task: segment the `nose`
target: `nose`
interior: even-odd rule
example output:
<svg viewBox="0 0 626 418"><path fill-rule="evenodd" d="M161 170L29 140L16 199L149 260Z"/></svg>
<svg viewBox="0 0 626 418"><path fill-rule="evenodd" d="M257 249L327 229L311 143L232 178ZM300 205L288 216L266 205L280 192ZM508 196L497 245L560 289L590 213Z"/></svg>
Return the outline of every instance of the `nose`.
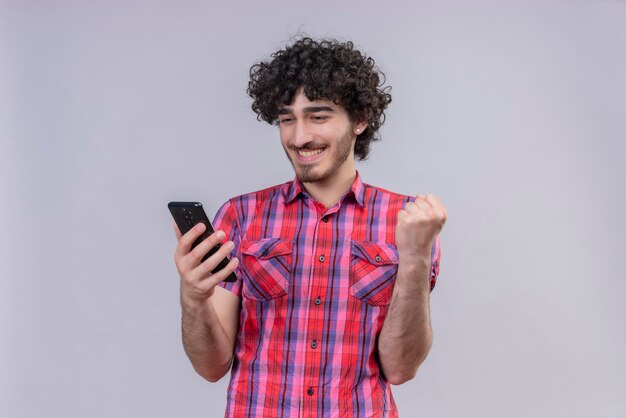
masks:
<svg viewBox="0 0 626 418"><path fill-rule="evenodd" d="M310 130L305 121L301 120L297 120L294 124L293 138L293 142L292 142L294 146L299 148L312 141L312 136Z"/></svg>

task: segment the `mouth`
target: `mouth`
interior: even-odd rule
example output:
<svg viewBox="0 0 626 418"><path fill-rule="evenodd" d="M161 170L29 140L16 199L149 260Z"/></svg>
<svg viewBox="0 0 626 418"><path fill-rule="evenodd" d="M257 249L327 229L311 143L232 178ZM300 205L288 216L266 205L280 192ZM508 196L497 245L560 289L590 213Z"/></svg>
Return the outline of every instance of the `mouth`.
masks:
<svg viewBox="0 0 626 418"><path fill-rule="evenodd" d="M311 149L313 150L305 149L297 150L298 155L299 155L306 158L315 156L323 152L324 148L318 148L316 149Z"/></svg>
<svg viewBox="0 0 626 418"><path fill-rule="evenodd" d="M324 147L320 147L322 148L306 149L295 149L295 152L299 160L303 162L307 162L315 160L319 155L323 153L326 148Z"/></svg>

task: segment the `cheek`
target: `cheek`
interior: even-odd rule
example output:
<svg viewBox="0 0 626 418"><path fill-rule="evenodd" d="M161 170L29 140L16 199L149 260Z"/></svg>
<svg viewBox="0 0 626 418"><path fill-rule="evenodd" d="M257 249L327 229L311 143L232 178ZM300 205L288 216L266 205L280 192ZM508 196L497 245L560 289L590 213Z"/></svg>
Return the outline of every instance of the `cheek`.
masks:
<svg viewBox="0 0 626 418"><path fill-rule="evenodd" d="M336 127L332 127L324 127L317 130L318 137L323 139L329 143L337 143L345 136L345 132L343 129Z"/></svg>
<svg viewBox="0 0 626 418"><path fill-rule="evenodd" d="M291 135L288 129L284 127L280 127L279 130L279 135L281 143L284 146L288 145L290 141Z"/></svg>

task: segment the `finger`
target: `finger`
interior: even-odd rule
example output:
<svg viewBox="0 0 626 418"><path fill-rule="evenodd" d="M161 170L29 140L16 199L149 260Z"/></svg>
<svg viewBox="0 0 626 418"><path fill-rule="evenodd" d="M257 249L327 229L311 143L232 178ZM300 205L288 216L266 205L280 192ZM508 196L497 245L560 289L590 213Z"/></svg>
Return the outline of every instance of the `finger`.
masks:
<svg viewBox="0 0 626 418"><path fill-rule="evenodd" d="M404 206L404 210L408 213L410 213L416 210L417 209L417 205L413 202L407 202Z"/></svg>
<svg viewBox="0 0 626 418"><path fill-rule="evenodd" d="M201 259L212 249L222 241L225 237L225 232L218 230L209 236L200 243L189 253L189 257L192 261L194 265L199 264Z"/></svg>
<svg viewBox="0 0 626 418"><path fill-rule="evenodd" d="M187 274L188 271L192 276L198 276L198 274L204 274L205 278L208 274L208 272L193 272L202 262L202 260L209 251L217 245L225 236L225 232L218 230L206 238L190 251L178 259L177 264L179 271Z"/></svg>
<svg viewBox="0 0 626 418"><path fill-rule="evenodd" d="M427 194L425 198L425 200L429 202L433 207L442 206L442 204L440 200L436 195L432 194Z"/></svg>
<svg viewBox="0 0 626 418"><path fill-rule="evenodd" d="M203 291L207 291L213 287L224 281L230 274L234 272L237 267L239 263L239 259L234 256L224 268L214 274L211 275L207 278L199 282L198 289Z"/></svg>
<svg viewBox="0 0 626 418"><path fill-rule="evenodd" d="M192 273L194 280L201 280L206 278L212 275L212 271L216 268L223 259L230 255L230 254L234 248L234 243L231 241L227 241L219 250L209 257L204 261L197 266Z"/></svg>
<svg viewBox="0 0 626 418"><path fill-rule="evenodd" d="M432 208L430 204L424 199L419 199L414 202L408 202L405 206L405 210L410 214L415 216L421 214L430 215L432 212Z"/></svg>
<svg viewBox="0 0 626 418"><path fill-rule="evenodd" d="M181 240L180 239L182 236L182 232L181 234L180 230L177 225L175 221L173 224L174 230L177 240Z"/></svg>
<svg viewBox="0 0 626 418"><path fill-rule="evenodd" d="M420 204L418 203L424 204L428 204L430 207L431 203L427 198L428 194L427 196L423 196L418 194L419 195L416 195L414 200L416 204Z"/></svg>
<svg viewBox="0 0 626 418"><path fill-rule="evenodd" d="M179 241L176 252L176 256L179 257L185 256L190 251L192 243L205 231L206 227L203 223L198 223L180 238Z"/></svg>
<svg viewBox="0 0 626 418"><path fill-rule="evenodd" d="M400 209L397 214L397 220L396 225L400 225L403 224L409 215L407 211L404 209Z"/></svg>
<svg viewBox="0 0 626 418"><path fill-rule="evenodd" d="M447 218L447 213L445 208L441 201L436 195L432 194L427 194L426 199L431 205L440 219L444 220L444 223Z"/></svg>

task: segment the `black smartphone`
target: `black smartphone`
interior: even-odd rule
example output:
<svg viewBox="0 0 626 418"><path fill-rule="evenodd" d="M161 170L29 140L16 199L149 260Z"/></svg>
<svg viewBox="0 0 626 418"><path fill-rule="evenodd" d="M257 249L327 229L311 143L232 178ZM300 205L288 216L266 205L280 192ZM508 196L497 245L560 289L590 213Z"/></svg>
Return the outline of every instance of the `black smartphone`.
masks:
<svg viewBox="0 0 626 418"><path fill-rule="evenodd" d="M186 233L198 223L204 223L206 228L202 235L192 244L192 249L194 248L210 235L215 232L200 202L169 202L168 207L176 223L182 234ZM225 267L229 263L229 258L224 258L212 272L215 273ZM214 247L202 258L202 262L215 253L221 246L219 243ZM232 273L223 281L232 282L236 281L236 275Z"/></svg>

